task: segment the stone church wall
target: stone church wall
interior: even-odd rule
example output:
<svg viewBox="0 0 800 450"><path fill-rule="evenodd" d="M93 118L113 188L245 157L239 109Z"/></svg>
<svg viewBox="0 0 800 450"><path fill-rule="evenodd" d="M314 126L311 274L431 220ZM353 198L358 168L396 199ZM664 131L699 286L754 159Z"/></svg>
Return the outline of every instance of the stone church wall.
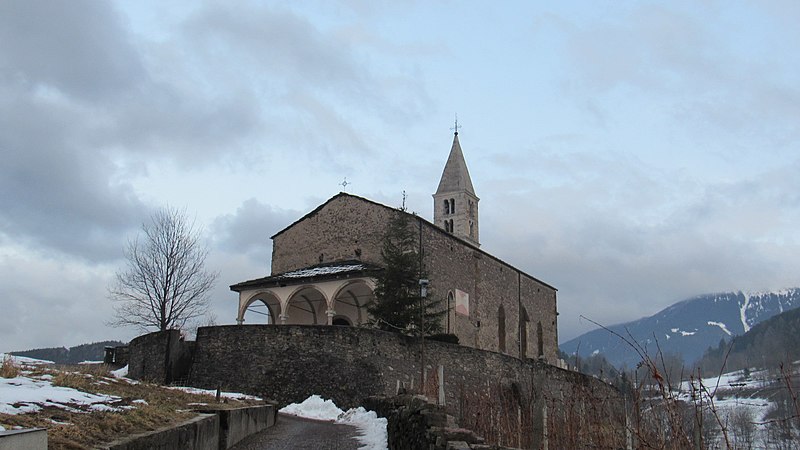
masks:
<svg viewBox="0 0 800 450"><path fill-rule="evenodd" d="M403 390L418 391L420 384L420 340L398 334L350 327L291 325L231 325L199 328L188 382L191 386L248 393L275 400L282 405L303 400L312 394L319 394L346 409L361 404L366 397L378 395L391 396ZM621 394L612 387L595 379L533 360L522 360L498 353L434 341L426 341L424 350L426 373L423 391L432 400L442 399L447 412L457 418L460 425L484 435L493 433L492 427L506 420L506 428L525 432L531 442L540 442L546 434L553 443L565 437L558 434L563 427L559 421L570 421L573 430L577 419L583 434L591 434L600 429L616 433L625 428ZM131 364L135 367L134 355L163 354L164 339L137 339L131 342ZM139 372L141 378L153 378Z"/></svg>
<svg viewBox="0 0 800 450"><path fill-rule="evenodd" d="M277 274L322 263L335 261L356 260L377 264L381 263L381 242L390 214L395 213L391 209L353 196L341 195L332 199L324 205L273 237L272 274Z"/></svg>
<svg viewBox="0 0 800 450"><path fill-rule="evenodd" d="M552 363L558 359L557 332L556 290L481 250L447 233L442 229L418 217L412 217L411 225L420 236L426 269L430 280L431 294L443 299L445 304L449 292L463 291L469 295L470 316L462 316L452 311L449 315L449 331L457 335L463 345L519 356L521 350L525 350L525 357L539 358L539 327L541 323L541 356ZM354 259L381 265L381 241L391 214L397 214L396 210L355 196L341 194L273 237L272 273L275 274L326 262ZM522 321L521 306L527 314L528 322ZM448 331L448 320L443 320L443 328ZM525 343L519 342L522 336L526 336Z"/></svg>

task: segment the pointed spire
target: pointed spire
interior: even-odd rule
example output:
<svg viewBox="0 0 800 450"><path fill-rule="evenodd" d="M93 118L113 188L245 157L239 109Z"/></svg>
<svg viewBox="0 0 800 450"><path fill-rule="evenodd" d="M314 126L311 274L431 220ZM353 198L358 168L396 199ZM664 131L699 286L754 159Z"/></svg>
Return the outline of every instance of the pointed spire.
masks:
<svg viewBox="0 0 800 450"><path fill-rule="evenodd" d="M465 190L474 196L475 194L469 173L458 138L458 130L456 129L450 153L446 164L444 168L436 194Z"/></svg>

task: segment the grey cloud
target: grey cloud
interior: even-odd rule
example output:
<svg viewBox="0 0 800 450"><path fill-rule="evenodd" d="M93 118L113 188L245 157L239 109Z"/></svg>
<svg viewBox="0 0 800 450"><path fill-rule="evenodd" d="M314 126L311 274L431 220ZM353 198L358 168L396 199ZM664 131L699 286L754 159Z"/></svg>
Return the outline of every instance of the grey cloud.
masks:
<svg viewBox="0 0 800 450"><path fill-rule="evenodd" d="M8 75L23 78L27 83L51 85L74 96L91 100L112 95L135 87L144 75L137 53L126 39L126 34L118 32L121 27L120 19L109 3L84 0L43 2L10 0L0 3L0 69Z"/></svg>
<svg viewBox="0 0 800 450"><path fill-rule="evenodd" d="M795 174L799 163L732 181L716 183L684 177L615 156L606 158L575 154L550 157L540 154L538 167L525 171L512 181L498 180L482 198L482 248L559 288L560 330L562 341L595 326L579 320L581 314L608 325L649 315L670 304L696 294L719 291L776 289L799 285L790 257L800 250L796 224L800 217L797 197L786 194L800 191ZM551 173L546 180L539 173ZM536 167L522 163L517 167ZM494 162L506 163L501 157Z"/></svg>
<svg viewBox="0 0 800 450"><path fill-rule="evenodd" d="M121 235L131 225L131 219L143 208L129 186L112 182L111 176L116 168L106 153L84 147L83 139L69 123L85 119L79 109L49 105L0 87L0 130L0 146L3 162L0 169L0 230L17 240L28 241L94 260L116 258Z"/></svg>
<svg viewBox="0 0 800 450"><path fill-rule="evenodd" d="M267 268L271 257L272 243L270 237L302 216L301 212L279 209L250 198L238 208L235 213L217 217L212 224L211 230L215 239L214 246L218 251L235 254L246 254L256 264Z"/></svg>
<svg viewBox="0 0 800 450"><path fill-rule="evenodd" d="M69 346L109 339L129 340L134 334L133 330L113 329L104 325L112 313L112 304L105 297L105 289L112 273L100 266L90 266L57 258L33 257L28 253L7 255L0 259L0 284L2 291L0 302L4 313L0 315L0 352L63 345Z"/></svg>
<svg viewBox="0 0 800 450"><path fill-rule="evenodd" d="M185 24L189 37L200 44L196 48L224 60L231 58L268 69L267 77L294 84L298 80L303 80L306 89L311 90L333 85L346 88L357 94L364 86L364 72L350 54L347 43L338 41L331 36L323 34L308 21L290 12L267 9L241 10L235 12L229 8L212 6L205 9Z"/></svg>

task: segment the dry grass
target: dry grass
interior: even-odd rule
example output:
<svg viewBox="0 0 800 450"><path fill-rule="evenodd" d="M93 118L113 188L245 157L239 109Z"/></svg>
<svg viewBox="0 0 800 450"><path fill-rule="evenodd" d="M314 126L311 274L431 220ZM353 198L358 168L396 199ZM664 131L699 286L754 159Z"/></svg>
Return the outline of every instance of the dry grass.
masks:
<svg viewBox="0 0 800 450"><path fill-rule="evenodd" d="M6 355L2 362L2 365L0 365L0 377L5 378L12 378L16 377L19 373L19 368L14 362L11 356Z"/></svg>
<svg viewBox="0 0 800 450"><path fill-rule="evenodd" d="M112 441L126 435L153 430L186 420L197 414L191 410L203 407L197 403L212 404L221 407L232 407L262 403L257 401L229 401L223 404L216 404L214 395L191 394L157 385L146 383L132 384L125 380L111 377L106 366L99 365L65 368L61 370L42 367L29 368L31 376L52 375L54 385L68 387L87 392L110 395L121 399L111 405L122 410L113 412L81 412L52 407L45 407L37 413L13 415L0 414L0 424L8 429L15 426L48 428L49 449L91 449L100 443Z"/></svg>

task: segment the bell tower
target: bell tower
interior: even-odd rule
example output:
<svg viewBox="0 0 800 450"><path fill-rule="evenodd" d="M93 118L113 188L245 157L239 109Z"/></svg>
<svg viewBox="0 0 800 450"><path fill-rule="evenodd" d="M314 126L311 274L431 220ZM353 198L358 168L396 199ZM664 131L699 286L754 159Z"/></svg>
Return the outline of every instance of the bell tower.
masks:
<svg viewBox="0 0 800 450"><path fill-rule="evenodd" d="M451 150L440 180L437 191L433 194L434 204L434 223L449 233L467 241L476 246L480 246L479 237L478 203L479 199L475 193L458 138L458 127L457 120Z"/></svg>

